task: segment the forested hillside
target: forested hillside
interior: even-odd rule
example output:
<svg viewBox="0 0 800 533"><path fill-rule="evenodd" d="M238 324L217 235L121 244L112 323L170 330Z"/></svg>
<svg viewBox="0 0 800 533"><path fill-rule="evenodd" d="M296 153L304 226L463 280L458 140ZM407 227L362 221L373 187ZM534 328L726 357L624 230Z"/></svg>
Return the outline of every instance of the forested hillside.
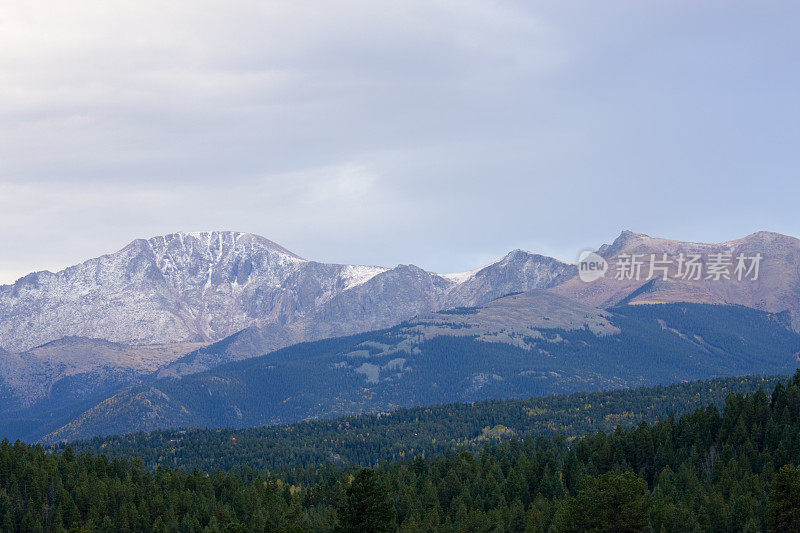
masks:
<svg viewBox="0 0 800 533"><path fill-rule="evenodd" d="M595 393L580 393L522 400L487 401L470 404L452 404L421 408L403 408L390 412L248 429L162 431L93 439L72 443L73 450L100 453L119 458L140 457L147 468L170 467L189 471L193 469L209 470L241 468L280 470L306 482L316 474L316 468L327 464L371 466L421 455L430 456L460 447L479 448L489 441L519 437L560 434L570 438L600 431L612 431L618 426L629 427L643 421L653 423L671 413L680 415L708 405L722 406L728 395L754 392L759 389L770 391L786 377L747 376L700 381L653 388L625 389Z"/></svg>
<svg viewBox="0 0 800 533"><path fill-rule="evenodd" d="M678 418L670 416L652 425L643 422L633 428L593 434L570 441L560 436L517 439L486 445L476 453L461 451L387 464L375 470L329 466L319 471L316 483L287 483L279 472L248 470L207 474L197 470L189 473L163 468L149 472L139 460L128 461L74 452L72 447L54 455L37 446L0 443L0 527L5 531L372 531L796 531L796 507L800 483L800 371L785 384L779 383L770 397L761 390L748 395L730 395L721 411L713 404Z"/></svg>

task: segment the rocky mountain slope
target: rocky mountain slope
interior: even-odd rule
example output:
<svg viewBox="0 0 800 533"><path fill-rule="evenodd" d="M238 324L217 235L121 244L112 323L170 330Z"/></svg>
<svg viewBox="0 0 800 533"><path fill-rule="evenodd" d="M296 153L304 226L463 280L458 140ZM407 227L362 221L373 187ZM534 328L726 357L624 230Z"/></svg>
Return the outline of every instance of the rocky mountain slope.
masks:
<svg viewBox="0 0 800 533"><path fill-rule="evenodd" d="M553 286L574 275L574 267L551 258L516 250L495 263L461 276L444 276L430 273L412 265L401 265L378 274L361 284L335 295L310 312L298 317L290 323L266 322L262 321L215 344L191 353L158 372L161 377L184 375L205 370L229 362L257 356L300 342L346 335L393 326L406 319L434 311L469 305L480 305L506 294Z"/></svg>
<svg viewBox="0 0 800 533"><path fill-rule="evenodd" d="M131 344L156 344L218 340L250 325L257 319L270 320L287 319L300 313L337 292L357 284L384 269L310 263L270 241L256 235L231 232L212 232L193 234L180 233L133 242L118 252L90 260L57 273L36 272L0 289L0 343L6 350L19 351L66 336L84 336Z"/></svg>
<svg viewBox="0 0 800 533"><path fill-rule="evenodd" d="M118 252L90 260L57 273L36 272L0 289L0 346L16 353L69 335L96 338L127 344L164 344L178 342L216 342L251 327L242 340L231 342L228 361L263 353L294 343L387 327L419 314L460 306L479 305L509 293L546 288L590 306L607 307L623 303L696 302L744 305L772 312L790 310L796 328L800 318L800 240L766 231L719 244L700 244L654 238L625 231L613 244L598 251L611 263L605 278L588 284L577 278L575 266L546 257L517 250L489 266L462 274L438 275L408 264L393 268L327 264L306 260L267 239L251 234L231 232L177 233L133 242ZM762 254L758 279L737 280L734 272L729 280L688 279L677 276L677 256L702 255L703 267L707 269L711 254L728 254L733 262L738 255ZM642 260L665 255L673 262L667 278L649 274L646 262L638 279L616 279L614 268L620 257L636 254ZM215 362L197 363L197 368L207 368Z"/></svg>
<svg viewBox="0 0 800 533"><path fill-rule="evenodd" d="M490 266L465 275L437 275L408 264L392 268L328 264L309 261L260 236L234 232L204 233L179 233L133 242L118 252L93 259L57 273L35 272L10 285L0 287L0 346L9 351L21 351L67 336L83 336L127 344L156 344L218 341L248 327L261 327L260 354L299 341L390 326L414 315L458 305L479 304L509 292L550 287L573 275L575 267L543 256L516 251Z"/></svg>
<svg viewBox="0 0 800 533"><path fill-rule="evenodd" d="M651 237L625 231L610 245L604 245L598 252L608 261L609 269L603 278L587 283L576 276L551 290L556 293L592 306L609 307L622 303L635 304L686 302L742 305L771 312L787 311L791 312L793 328L800 330L800 240L776 233L759 232L740 239L713 244L685 242ZM639 276L629 276L634 254L641 263ZM656 269L650 276L651 257L667 270L666 280L663 270ZM714 263L722 266L721 272L727 272L727 278L721 274L718 280L712 269ZM757 254L761 256L756 271L747 272ZM696 271L687 265L691 256L699 257ZM744 261L744 271L736 272L740 255ZM680 265L681 255L684 262Z"/></svg>
<svg viewBox="0 0 800 533"><path fill-rule="evenodd" d="M298 342L350 334L389 326L415 315L461 306L481 305L507 293L543 288L590 307L605 308L623 304L670 303L681 302L742 305L775 313L789 310L793 328L800 330L800 241L780 234L761 232L737 240L714 244L692 243L651 237L625 231L612 244L601 247L599 253L608 261L609 269L601 279L588 283L558 261L516 250L498 262L460 277L432 275L415 267L401 266L381 273L357 287L336 295L313 311L299 318L288 327L276 323L260 324L238 333L216 345L190 354L161 371L160 376L177 376L205 370L221 364L262 354ZM641 263L636 274L621 269L620 264L632 258ZM720 259L726 263L718 280L714 279L712 263ZM737 273L738 256L744 257L746 270ZM747 272L757 254L760 258L756 270ZM699 265L695 270L685 264L691 260ZM651 258L656 268L650 272ZM666 266L666 275L659 267Z"/></svg>

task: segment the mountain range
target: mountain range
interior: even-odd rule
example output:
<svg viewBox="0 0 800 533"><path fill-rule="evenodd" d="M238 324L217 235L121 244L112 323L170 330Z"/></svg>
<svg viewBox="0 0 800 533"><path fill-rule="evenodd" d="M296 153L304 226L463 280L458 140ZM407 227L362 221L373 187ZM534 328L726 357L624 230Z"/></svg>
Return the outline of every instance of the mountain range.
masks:
<svg viewBox="0 0 800 533"><path fill-rule="evenodd" d="M596 252L610 265L605 276L589 284L579 279L578 266L518 249L487 266L459 274L436 274L412 265L389 267L329 264L306 260L264 237L238 232L177 233L133 242L119 251L57 272L35 272L0 290L0 417L9 435L56 440L105 432L193 425L274 423L433 402L521 396L669 382L768 369L787 373L797 362L795 340L800 314L800 240L766 231L725 243L703 244L660 239L626 231ZM252 396L232 402L191 403L196 391L220 377L214 372L260 357L289 357L300 379L281 378L282 399L264 389L274 378L243 390ZM720 280L680 277L679 257L695 255L707 270L715 255L761 257L758 273L741 280L734 274ZM629 257L668 259L670 266L657 276L619 276L615 266ZM701 309L678 307L691 321L679 321L675 309L654 304L709 304ZM751 341L754 335L775 350L769 355ZM412 390L392 389L391 381L416 384ZM724 333L737 326L736 342ZM725 340L710 344L705 335ZM720 323L710 326L704 313ZM257 402L261 410L242 408Z"/></svg>
<svg viewBox="0 0 800 533"><path fill-rule="evenodd" d="M393 268L311 262L258 235L234 232L207 232L203 233L180 233L134 241L114 254L105 255L55 273L46 271L30 273L13 284L0 287L0 347L8 351L23 351L66 336L79 336L135 345L218 341L247 328L260 328L260 350L267 351L301 341L386 327L417 314L462 305L477 305L511 292L551 287L574 275L575 267L551 258L517 250L491 265L468 273L445 275L431 273L412 265L399 265Z"/></svg>

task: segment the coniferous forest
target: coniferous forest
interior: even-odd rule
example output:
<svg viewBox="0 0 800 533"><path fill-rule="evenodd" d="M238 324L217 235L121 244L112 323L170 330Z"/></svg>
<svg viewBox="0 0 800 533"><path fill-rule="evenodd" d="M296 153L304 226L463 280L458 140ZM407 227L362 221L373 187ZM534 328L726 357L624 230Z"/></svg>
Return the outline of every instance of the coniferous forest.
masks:
<svg viewBox="0 0 800 533"><path fill-rule="evenodd" d="M438 455L386 463L375 469L330 465L319 467L303 482L294 482L280 472L246 468L207 473L199 470L147 469L141 459L114 459L66 448L58 452L7 441L0 444L0 527L4 531L576 531L796 531L800 526L800 372L785 383L778 383L771 393L730 394L721 410L712 404L679 417L668 415L657 422L569 439L559 436L489 441L480 449L448 451Z"/></svg>

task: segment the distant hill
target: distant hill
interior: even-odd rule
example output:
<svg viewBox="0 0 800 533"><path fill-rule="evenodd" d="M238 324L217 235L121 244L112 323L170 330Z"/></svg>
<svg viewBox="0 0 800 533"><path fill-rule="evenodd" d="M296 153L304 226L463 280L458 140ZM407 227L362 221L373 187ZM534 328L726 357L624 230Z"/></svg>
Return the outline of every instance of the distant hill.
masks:
<svg viewBox="0 0 800 533"><path fill-rule="evenodd" d="M770 393L779 382L786 382L786 377L747 376L698 381L654 388L621 389L607 392L579 393L521 400L493 400L467 404L450 404L428 407L402 408L389 412L248 429L201 429L164 431L98 438L70 443L74 450L123 458L140 457L150 470L160 467L208 471L248 468L287 471L299 468L320 467L328 464L373 466L423 455L428 457L461 447L478 448L490 442L511 437L548 436L557 433L567 437L575 437L602 431L610 432L619 427L631 427L644 421L652 423L671 414L678 416L708 405L722 406L729 394L751 393L760 389Z"/></svg>
<svg viewBox="0 0 800 533"><path fill-rule="evenodd" d="M66 337L20 353L0 353L0 433L11 438L28 438L53 431L98 402L122 390L145 382L153 371L204 345L200 343L180 343L165 345L130 346L99 339L79 337Z"/></svg>
<svg viewBox="0 0 800 533"><path fill-rule="evenodd" d="M602 311L579 305L567 299L536 291L502 298L483 307L437 313L385 330L297 345L261 357L231 364L180 379L164 379L111 396L45 438L50 442L125 432L183 427L248 427L457 401L466 402L653 385L724 376L789 373L797 366L800 336L788 327L789 315L772 314L743 307L694 304L636 305Z"/></svg>

